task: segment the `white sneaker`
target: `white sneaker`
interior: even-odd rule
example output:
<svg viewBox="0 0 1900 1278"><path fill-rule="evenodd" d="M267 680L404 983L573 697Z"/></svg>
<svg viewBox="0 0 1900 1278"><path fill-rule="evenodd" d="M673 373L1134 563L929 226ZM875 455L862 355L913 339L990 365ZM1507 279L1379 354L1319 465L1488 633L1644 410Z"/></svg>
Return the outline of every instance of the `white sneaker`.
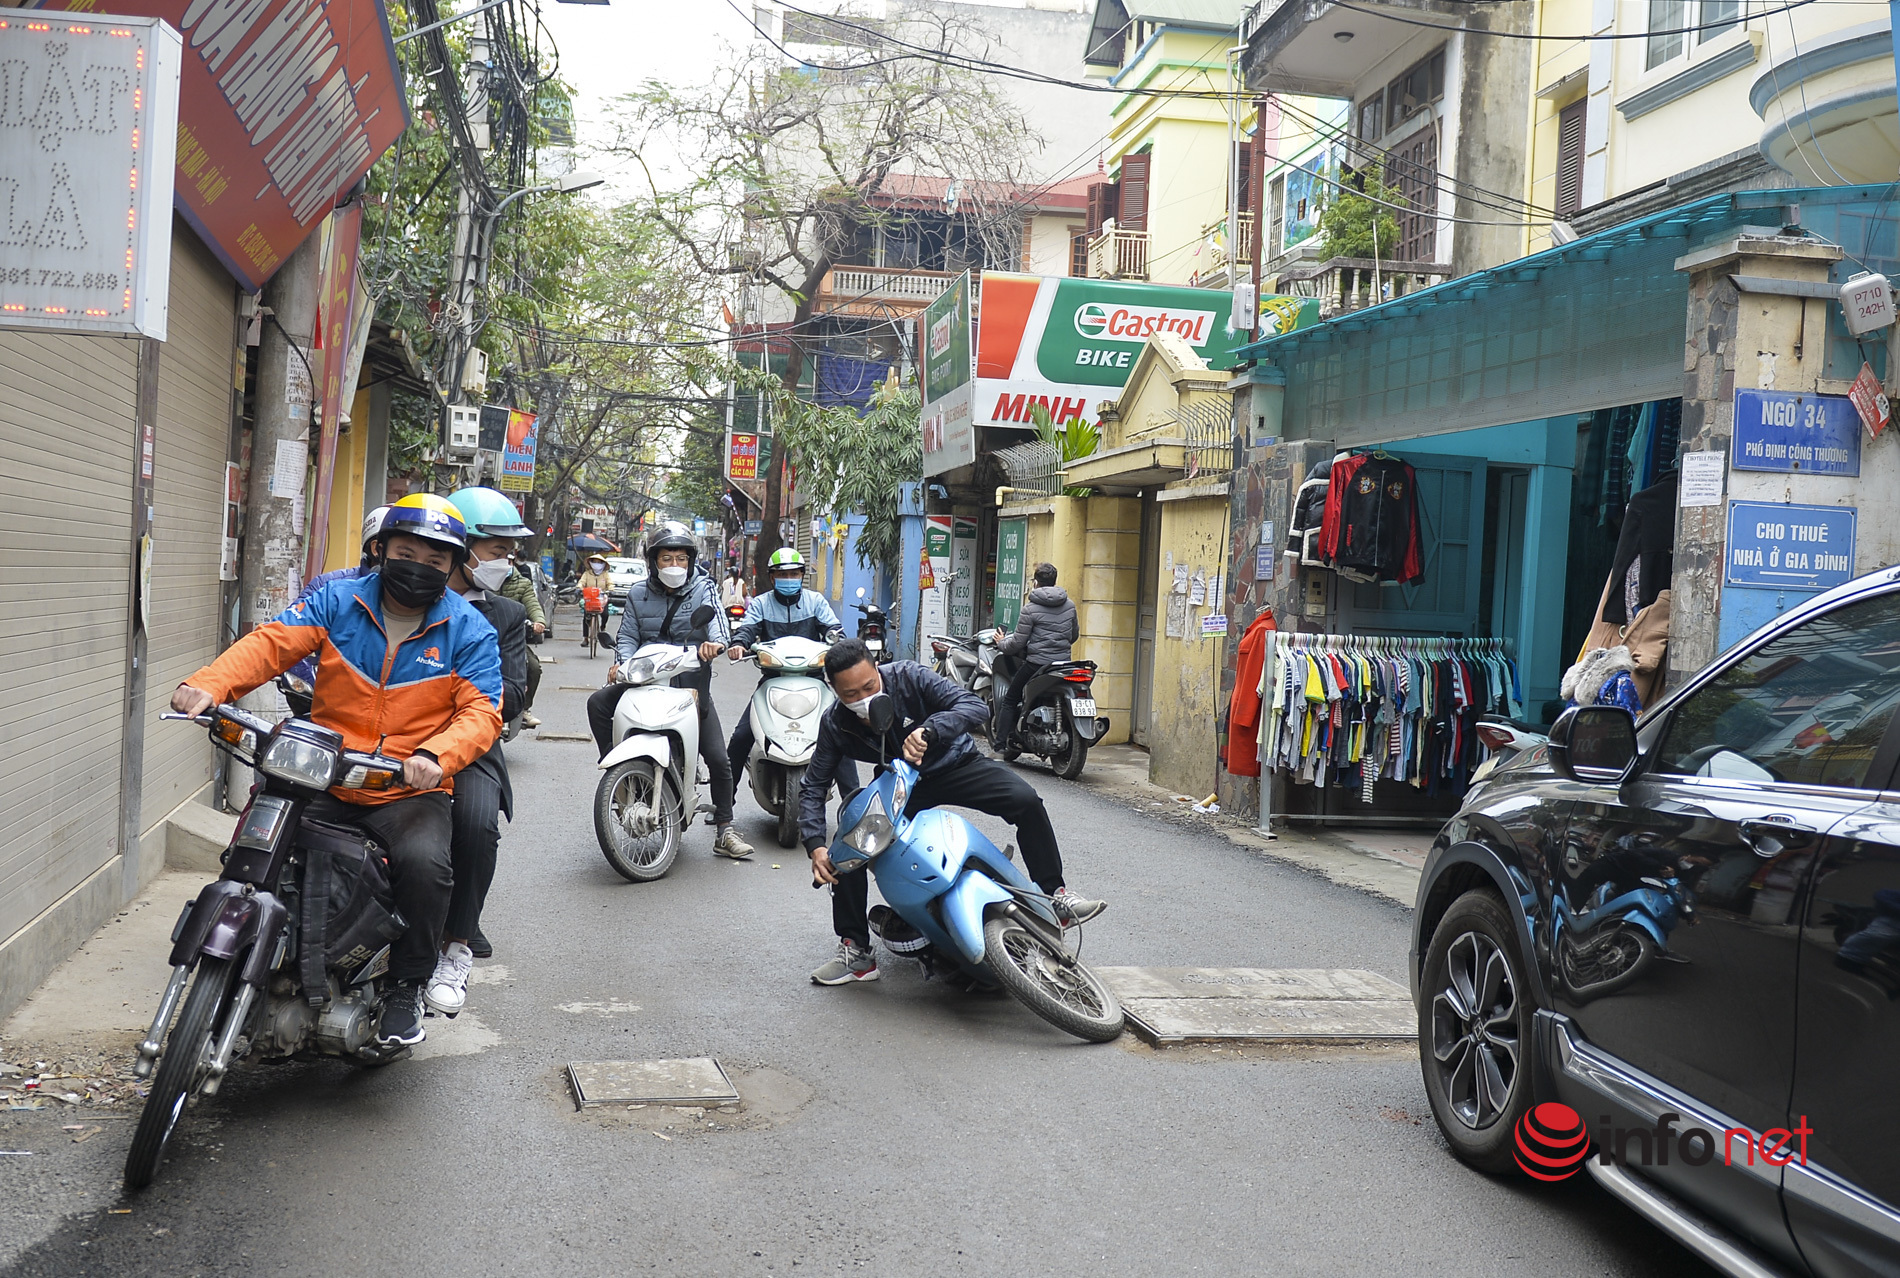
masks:
<svg viewBox="0 0 1900 1278"><path fill-rule="evenodd" d="M460 942L451 942L439 958L435 971L423 989L423 1002L433 1011L452 1019L462 1010L466 999L466 988L473 965L473 954L468 946Z"/></svg>

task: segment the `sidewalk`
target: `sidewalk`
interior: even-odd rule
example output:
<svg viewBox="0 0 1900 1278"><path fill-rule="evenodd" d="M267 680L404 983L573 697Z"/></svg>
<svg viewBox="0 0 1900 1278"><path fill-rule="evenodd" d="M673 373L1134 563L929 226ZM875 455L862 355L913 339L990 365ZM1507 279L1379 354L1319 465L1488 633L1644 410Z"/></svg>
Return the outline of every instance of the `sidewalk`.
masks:
<svg viewBox="0 0 1900 1278"><path fill-rule="evenodd" d="M1264 856L1315 872L1338 884L1380 896L1409 908L1414 904L1421 872L1433 835L1427 830L1354 830L1350 832L1282 828L1271 839L1240 818L1219 814L1196 814L1192 804L1202 796L1180 797L1148 781L1148 754L1137 746L1122 744L1093 748L1078 783L1136 810L1223 837Z"/></svg>

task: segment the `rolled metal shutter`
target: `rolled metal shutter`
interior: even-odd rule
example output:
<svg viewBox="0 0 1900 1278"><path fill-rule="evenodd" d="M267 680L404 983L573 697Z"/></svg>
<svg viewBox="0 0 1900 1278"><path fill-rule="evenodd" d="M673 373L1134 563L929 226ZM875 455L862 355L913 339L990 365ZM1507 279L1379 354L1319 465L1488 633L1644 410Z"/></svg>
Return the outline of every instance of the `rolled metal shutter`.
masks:
<svg viewBox="0 0 1900 1278"><path fill-rule="evenodd" d="M0 330L0 584L0 702L7 706L8 727L0 739L0 940L13 935L118 855L119 794L131 567L135 428L139 341Z"/></svg>
<svg viewBox="0 0 1900 1278"><path fill-rule="evenodd" d="M205 734L158 721L175 686L216 656L220 646L222 515L233 396L236 287L231 277L189 229L178 222L173 239L168 336L159 361L151 598L153 615L148 624L145 742L140 817L141 832L149 831L209 780L212 756Z"/></svg>

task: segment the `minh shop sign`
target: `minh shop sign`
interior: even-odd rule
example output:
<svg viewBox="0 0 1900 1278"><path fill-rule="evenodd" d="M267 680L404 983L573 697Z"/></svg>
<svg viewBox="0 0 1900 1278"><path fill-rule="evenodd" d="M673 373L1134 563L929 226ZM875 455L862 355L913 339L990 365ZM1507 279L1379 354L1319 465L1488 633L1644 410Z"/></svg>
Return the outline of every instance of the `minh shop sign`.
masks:
<svg viewBox="0 0 1900 1278"><path fill-rule="evenodd" d="M166 338L170 252L171 158L178 103L180 44L177 33L152 18L90 20L0 8L0 326Z"/></svg>
<svg viewBox="0 0 1900 1278"><path fill-rule="evenodd" d="M126 0L49 0L39 12L89 13L95 8L162 19L182 34L184 44L177 127L175 188L177 208L247 290L256 292L406 127L409 112L385 11L377 0Z"/></svg>
<svg viewBox="0 0 1900 1278"><path fill-rule="evenodd" d="M1231 369L1237 362L1233 351L1250 337L1230 328L1231 294L1222 291L1100 280L985 273L982 279L977 361L976 422L991 425L1029 425L1033 408L1047 406L1058 425L1071 419L1096 420L1102 403L1119 397L1142 346L1155 334L1170 333L1183 339L1212 369Z"/></svg>

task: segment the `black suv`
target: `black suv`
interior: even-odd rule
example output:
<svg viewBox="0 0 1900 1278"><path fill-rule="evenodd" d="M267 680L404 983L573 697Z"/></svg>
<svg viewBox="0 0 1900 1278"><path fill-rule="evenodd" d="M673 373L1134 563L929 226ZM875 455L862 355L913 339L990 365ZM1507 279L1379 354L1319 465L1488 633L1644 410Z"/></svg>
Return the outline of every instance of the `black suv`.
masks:
<svg viewBox="0 0 1900 1278"><path fill-rule="evenodd" d="M1583 1171L1726 1274L1894 1275L1900 1272L1900 697L1900 570L1885 569L1818 596L1753 634L1640 716L1601 706L1566 711L1549 738L1476 785L1436 841L1422 873L1411 965L1424 1079L1437 1123L1456 1155L1476 1168L1556 1179Z"/></svg>

